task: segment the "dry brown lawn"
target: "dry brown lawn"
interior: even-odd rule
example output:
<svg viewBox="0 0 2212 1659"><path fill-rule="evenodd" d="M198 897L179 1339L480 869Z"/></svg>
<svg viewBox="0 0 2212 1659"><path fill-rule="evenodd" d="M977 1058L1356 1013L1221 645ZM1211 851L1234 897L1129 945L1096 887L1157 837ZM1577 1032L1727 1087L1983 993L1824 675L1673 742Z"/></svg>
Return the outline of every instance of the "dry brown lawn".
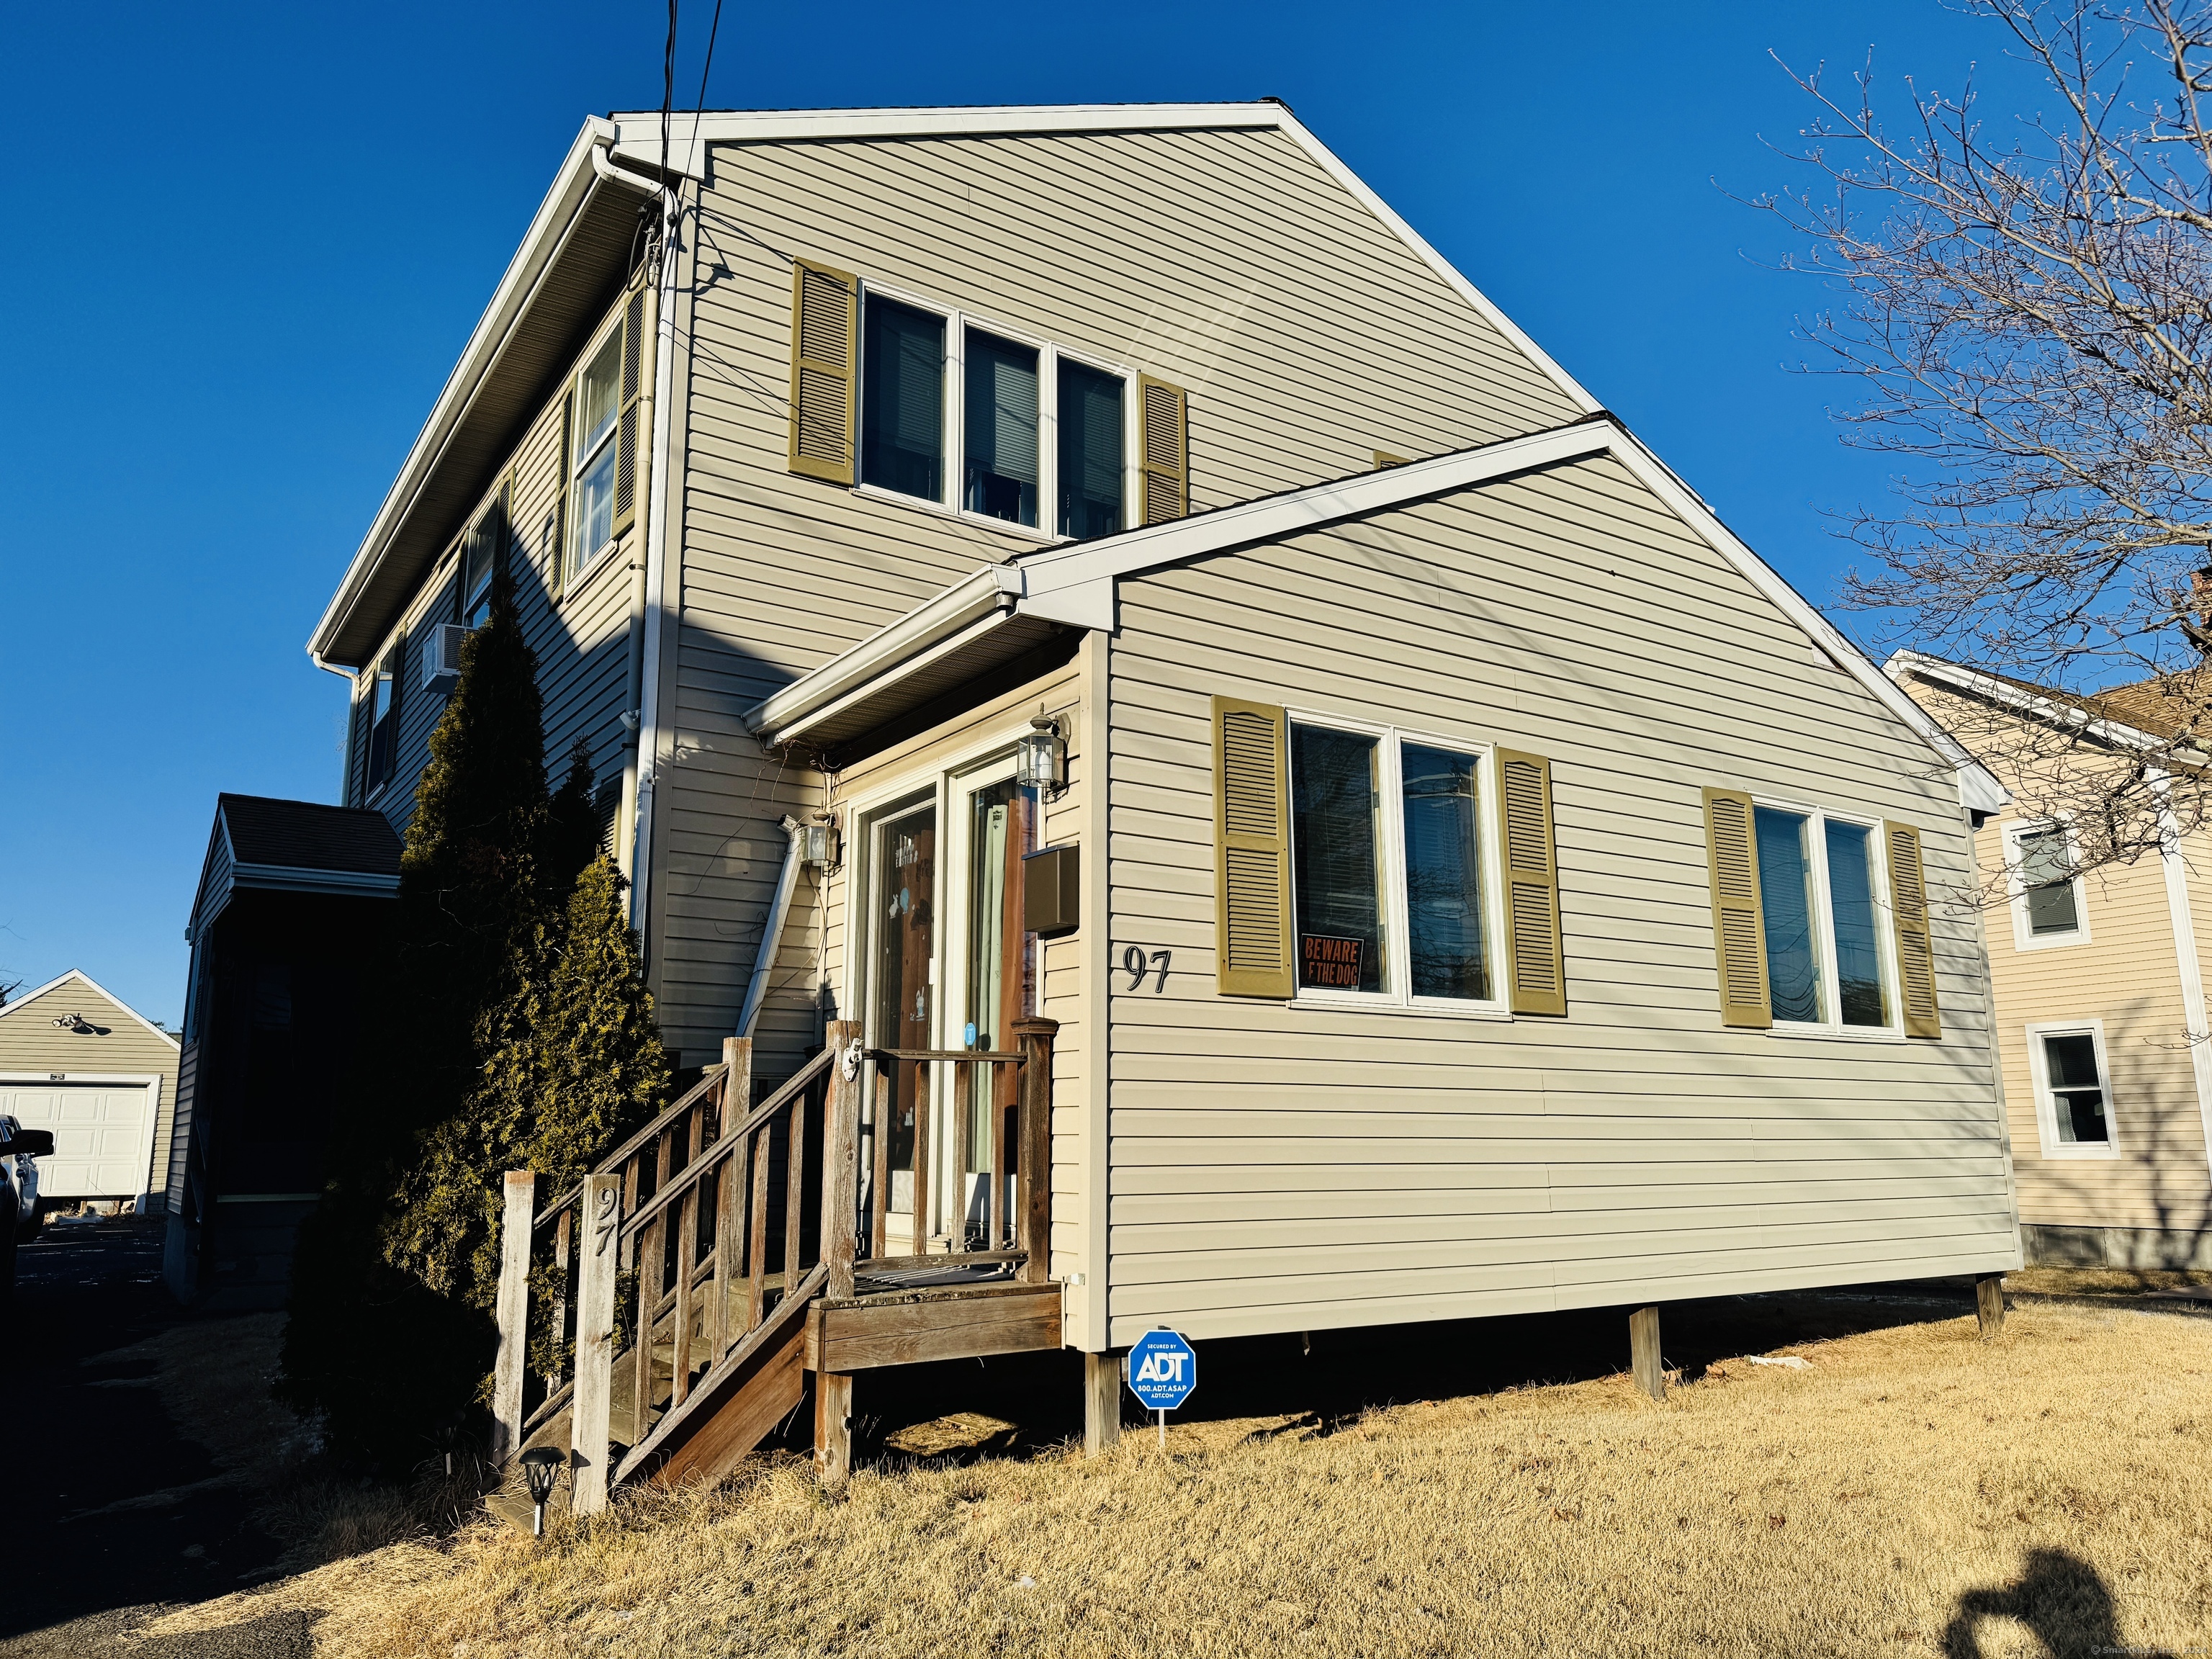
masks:
<svg viewBox="0 0 2212 1659"><path fill-rule="evenodd" d="M1802 1370L1726 1360L1655 1407L1618 1378L1386 1410L1325 1433L1267 1419L1172 1428L1165 1457L1146 1431L1093 1463L1068 1452L958 1465L896 1460L827 1498L796 1461L761 1466L721 1490L629 1499L595 1524L565 1528L542 1544L490 1525L380 1549L174 1616L146 1632L211 1631L289 1607L319 1610L318 1653L467 1659L551 1655L2028 1655L2212 1649L2212 1318L2032 1304L2015 1308L2002 1342L1984 1346L1969 1318L1889 1329L1796 1347Z"/></svg>

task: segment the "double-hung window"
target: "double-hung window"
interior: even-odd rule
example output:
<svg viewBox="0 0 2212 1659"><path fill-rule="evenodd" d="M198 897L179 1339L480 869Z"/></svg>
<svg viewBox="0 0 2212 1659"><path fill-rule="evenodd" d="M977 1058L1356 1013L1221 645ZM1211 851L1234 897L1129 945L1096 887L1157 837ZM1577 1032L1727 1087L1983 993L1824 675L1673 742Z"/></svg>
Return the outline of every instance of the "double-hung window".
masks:
<svg viewBox="0 0 2212 1659"><path fill-rule="evenodd" d="M2083 902L2076 847L2065 824L2045 822L2008 824L2004 833L2005 865L2010 894L2016 949L2034 950L2088 941L2090 936Z"/></svg>
<svg viewBox="0 0 2212 1659"><path fill-rule="evenodd" d="M495 501L486 508L465 537L459 564L459 613L462 625L472 629L481 625L489 615L493 577L500 550L499 543L504 523L501 502Z"/></svg>
<svg viewBox="0 0 2212 1659"><path fill-rule="evenodd" d="M2042 1023L2026 1028L2043 1153L2047 1157L2093 1158L2117 1156L2110 1112L2109 1068L2100 1019L2069 1023Z"/></svg>
<svg viewBox="0 0 2212 1659"><path fill-rule="evenodd" d="M1502 930L1493 909L1496 860L1484 824L1489 750L1376 727L1292 717L1288 726L1290 826L1297 996L1303 998L1498 1009L1504 1007L1493 943Z"/></svg>
<svg viewBox="0 0 2212 1659"><path fill-rule="evenodd" d="M1896 1030L1894 976L1881 894L1885 876L1879 826L1816 810L1759 805L1753 811L1753 843L1772 1017L1775 1026L1875 1032Z"/></svg>
<svg viewBox="0 0 2212 1659"><path fill-rule="evenodd" d="M618 322L589 357L575 382L570 425L569 480L574 531L568 542L566 576L571 578L595 562L613 542L617 455L617 425L622 405L623 327Z"/></svg>
<svg viewBox="0 0 2212 1659"><path fill-rule="evenodd" d="M1018 526L1046 538L1097 536L1118 531L1129 523L1131 394L1128 376L1079 361L1052 345L870 289L860 312L858 482L864 487L928 502L967 517Z"/></svg>
<svg viewBox="0 0 2212 1659"><path fill-rule="evenodd" d="M364 799L374 796L387 781L392 769L397 738L398 689L404 641L396 643L374 670L368 698L367 740Z"/></svg>

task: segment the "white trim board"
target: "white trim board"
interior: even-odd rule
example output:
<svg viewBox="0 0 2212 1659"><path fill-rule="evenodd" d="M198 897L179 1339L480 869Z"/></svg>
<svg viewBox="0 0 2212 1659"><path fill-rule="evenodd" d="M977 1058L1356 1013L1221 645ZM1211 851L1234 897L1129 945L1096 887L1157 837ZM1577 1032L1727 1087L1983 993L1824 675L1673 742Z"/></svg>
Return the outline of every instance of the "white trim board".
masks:
<svg viewBox="0 0 2212 1659"><path fill-rule="evenodd" d="M745 713L748 726L774 740L817 719L830 704L861 687L890 681L939 656L945 641L1012 599L1012 612L1109 632L1115 625L1115 588L1119 579L1241 545L1254 544L1535 470L1604 455L1620 462L1684 523L1953 769L1965 809L1993 813L2011 799L2000 783L1923 708L1741 540L1613 416L1601 416L1552 430L1300 489L1180 520L1017 556L1007 564L983 567Z"/></svg>
<svg viewBox="0 0 2212 1659"><path fill-rule="evenodd" d="M0 1019L19 1012L28 1004L73 979L80 981L153 1034L180 1051L181 1046L179 1039L148 1020L125 1001L110 992L80 969L71 969L33 990L23 994L0 1008ZM0 1073L0 1080L9 1074Z"/></svg>

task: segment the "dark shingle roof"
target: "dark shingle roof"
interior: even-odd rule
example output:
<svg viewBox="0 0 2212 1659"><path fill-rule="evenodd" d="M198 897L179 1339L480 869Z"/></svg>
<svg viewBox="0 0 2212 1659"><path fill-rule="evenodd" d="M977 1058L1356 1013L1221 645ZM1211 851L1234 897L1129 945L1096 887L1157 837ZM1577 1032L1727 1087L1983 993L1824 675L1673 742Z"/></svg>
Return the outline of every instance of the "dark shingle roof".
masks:
<svg viewBox="0 0 2212 1659"><path fill-rule="evenodd" d="M239 863L307 870L333 871L397 877L400 867L401 842L380 812L299 801L223 793L218 797L218 811L224 820L233 854Z"/></svg>

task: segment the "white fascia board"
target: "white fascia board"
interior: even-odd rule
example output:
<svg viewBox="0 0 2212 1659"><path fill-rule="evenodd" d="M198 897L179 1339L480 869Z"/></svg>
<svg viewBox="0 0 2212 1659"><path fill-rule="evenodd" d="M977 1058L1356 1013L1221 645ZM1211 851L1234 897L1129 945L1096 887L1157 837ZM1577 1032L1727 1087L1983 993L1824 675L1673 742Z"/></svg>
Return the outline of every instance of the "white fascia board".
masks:
<svg viewBox="0 0 2212 1659"><path fill-rule="evenodd" d="M177 1038L137 1013L131 1006L106 989L81 969L72 969L32 991L20 996L0 1009L0 1018L16 1012L37 1000L73 980L82 982L155 1036L180 1049L180 1043Z"/></svg>
<svg viewBox="0 0 2212 1659"><path fill-rule="evenodd" d="M317 869L288 866L237 864L233 866L232 887L317 893L397 893L402 881L398 874Z"/></svg>
<svg viewBox="0 0 2212 1659"><path fill-rule="evenodd" d="M2106 717L2095 716L2048 696L2007 683L1979 671L1911 650L1899 650L1884 663L1884 672L1892 678L1907 670L1942 682L2053 725L2072 728L2090 738L2120 748L2152 752L2166 748L2171 740ZM2195 751L2179 751L2173 757L2186 765L2212 764L2212 757Z"/></svg>
<svg viewBox="0 0 2212 1659"><path fill-rule="evenodd" d="M939 648L970 636L977 623L993 624L1012 610L1024 591L1023 572L1010 564L981 567L929 600L754 707L743 716L749 729L769 742L781 742L825 715L850 694L871 686L888 672L944 653Z"/></svg>
<svg viewBox="0 0 2212 1659"><path fill-rule="evenodd" d="M614 124L595 118L586 120L440 395L307 647L317 666L329 666L323 655L364 589L391 540L408 515L493 366L497 362L601 179L592 155L595 149L613 143L617 133Z"/></svg>
<svg viewBox="0 0 2212 1659"><path fill-rule="evenodd" d="M678 113L671 120L670 168L690 177L703 178L706 146L714 143L793 142L1109 131L1212 130L1280 131L1371 212L1447 285L1538 366L1583 414L1597 414L1603 406L1281 104L1271 100L1260 102L982 106ZM624 160L659 166L661 117L658 111L613 117L621 136L616 153Z"/></svg>

